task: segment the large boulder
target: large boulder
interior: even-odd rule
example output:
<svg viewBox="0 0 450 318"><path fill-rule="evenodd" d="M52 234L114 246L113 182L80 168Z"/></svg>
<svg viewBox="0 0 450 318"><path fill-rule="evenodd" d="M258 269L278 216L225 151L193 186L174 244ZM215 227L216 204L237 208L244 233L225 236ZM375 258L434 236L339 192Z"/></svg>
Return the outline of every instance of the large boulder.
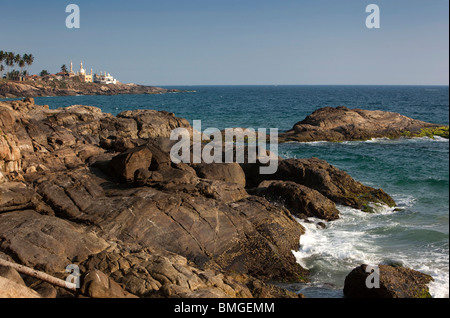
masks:
<svg viewBox="0 0 450 318"><path fill-rule="evenodd" d="M112 159L110 165L113 170L120 179L124 181L134 181L136 171L140 169L149 169L152 162L152 154L149 148L146 145L128 150L118 155Z"/></svg>
<svg viewBox="0 0 450 318"><path fill-rule="evenodd" d="M199 177L202 178L213 180L223 181L238 184L245 187L246 183L245 175L241 167L238 163L209 163L211 164L204 163L199 164L194 164L192 165L196 172Z"/></svg>
<svg viewBox="0 0 450 318"><path fill-rule="evenodd" d="M81 278L82 283L81 284L79 292L83 295L92 298L138 298L124 290L120 285L100 271L98 270L90 270L83 274Z"/></svg>
<svg viewBox="0 0 450 318"><path fill-rule="evenodd" d="M329 221L334 220L339 218L339 212L336 207L335 203L317 191L302 185L289 181L263 181L254 193L263 196L270 201L282 204L292 213L300 218L311 217L315 217Z"/></svg>
<svg viewBox="0 0 450 318"><path fill-rule="evenodd" d="M139 130L138 135L139 138L146 139L161 137L169 137L173 129L182 127L190 129L191 127L189 123L186 119L177 117L173 114L165 111L147 110L133 110L129 111L125 111L117 115L117 118L131 118L136 121Z"/></svg>
<svg viewBox="0 0 450 318"><path fill-rule="evenodd" d="M369 212L373 211L372 203L378 203L390 206L395 206L395 201L381 189L376 189L366 186L355 180L347 173L331 165L325 161L317 158L311 158L307 159L287 159L279 161L278 169L276 173L271 175L260 175L256 166L251 167L246 165L244 170L246 174L247 184L255 186L266 180L276 180L291 181L315 190L319 192L329 199L336 203L349 206Z"/></svg>
<svg viewBox="0 0 450 318"><path fill-rule="evenodd" d="M350 298L431 298L427 284L428 284L434 279L430 276L408 268L385 265L378 265L379 271L379 288L368 288L366 285L366 280L370 280L374 284L372 277L368 278L371 274L367 269L367 265L361 265L350 272L345 279L344 296Z"/></svg>

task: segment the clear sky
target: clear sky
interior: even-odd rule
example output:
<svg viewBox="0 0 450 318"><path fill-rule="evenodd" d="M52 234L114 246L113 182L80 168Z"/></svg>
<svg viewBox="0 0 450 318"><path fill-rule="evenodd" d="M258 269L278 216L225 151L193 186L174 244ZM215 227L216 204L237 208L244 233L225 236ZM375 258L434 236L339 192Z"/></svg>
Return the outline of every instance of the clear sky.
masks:
<svg viewBox="0 0 450 318"><path fill-rule="evenodd" d="M58 0L28 0L18 1L0 0L0 50L34 54L36 63L29 69L33 74L45 69L56 73L62 64L68 64L73 60L75 70L79 70L79 60L83 60L86 69L94 68L94 72L107 71L123 82L153 85L187 85L318 84L445 85L449 84L449 0L202 0L73 0L69 2ZM66 29L65 22L67 15L64 8L71 3L78 4L81 11L81 29ZM373 3L380 7L381 29L366 29L366 6Z"/></svg>

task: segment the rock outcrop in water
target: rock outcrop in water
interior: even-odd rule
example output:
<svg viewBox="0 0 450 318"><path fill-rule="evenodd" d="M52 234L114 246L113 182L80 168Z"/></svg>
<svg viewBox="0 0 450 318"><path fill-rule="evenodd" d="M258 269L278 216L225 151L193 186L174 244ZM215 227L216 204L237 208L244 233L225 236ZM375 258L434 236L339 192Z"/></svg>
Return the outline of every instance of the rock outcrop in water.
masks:
<svg viewBox="0 0 450 318"><path fill-rule="evenodd" d="M350 109L342 106L337 108L328 107L322 108L315 111L303 120L295 124L293 128L285 133L280 134L280 142L296 141L300 142L323 141L332 141L336 142L354 140L365 140L384 137L393 138L397 138L403 136L428 135L432 136L433 132L444 137L448 138L448 127L416 120L393 112L362 110L364 109Z"/></svg>
<svg viewBox="0 0 450 318"><path fill-rule="evenodd" d="M345 173L317 158L281 160L277 174L262 176L258 173L259 164L241 164L193 165L172 163L168 154L172 143L168 138L173 128L182 127L192 129L187 121L167 112L144 110L124 112L115 117L101 112L98 108L80 105L54 110L34 104L33 98L22 101L0 102L0 257L43 271L60 278L66 278L65 267L73 263L79 265L83 274L81 293L91 297L292 297L296 295L267 283L271 281L306 282L309 273L297 263L291 251L299 249L299 239L305 229L293 218L315 216L329 221L339 217L335 204L362 207L372 201L393 205L393 200L383 191L364 186ZM66 291L50 288L29 279L27 286L41 287L42 296L68 296Z"/></svg>
<svg viewBox="0 0 450 318"><path fill-rule="evenodd" d="M397 267L386 265L378 265L379 271L379 286L376 288L367 288L366 281L370 274L366 271L367 265L361 265L350 272L345 280L344 293L345 297L352 298L431 298L428 285L434 279L430 276L414 270L402 267ZM374 281L370 278L371 282Z"/></svg>

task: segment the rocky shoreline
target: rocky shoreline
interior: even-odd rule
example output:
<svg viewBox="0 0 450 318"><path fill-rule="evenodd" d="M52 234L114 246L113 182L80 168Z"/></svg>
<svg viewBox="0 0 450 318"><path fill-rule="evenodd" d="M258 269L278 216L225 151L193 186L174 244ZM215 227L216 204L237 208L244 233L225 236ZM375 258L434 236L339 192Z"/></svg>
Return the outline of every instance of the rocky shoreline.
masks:
<svg viewBox="0 0 450 318"><path fill-rule="evenodd" d="M152 86L148 86L133 84L125 84L121 83L113 84L84 83L73 81L41 81L35 82L29 81L25 82L3 81L0 80L0 99L7 98L41 97L52 96L65 96L88 95L108 95L131 94L160 94L174 92L178 92L178 90L171 90Z"/></svg>
<svg viewBox="0 0 450 318"><path fill-rule="evenodd" d="M233 297L302 297L269 282L308 282L309 272L297 263L291 251L299 249L299 240L305 230L295 218L317 217L326 222L339 218L338 204L369 211L373 202L395 207L395 201L382 190L363 185L346 173L319 159L280 159L278 170L273 176L258 174L259 163L201 164L173 164L168 153L173 142L168 139L173 128L192 128L188 121L165 111L144 110L128 111L112 116L95 107L78 105L52 110L45 106L35 105L32 97L21 101L0 102L0 258L36 269L62 279L67 276L66 265L78 265L82 273L81 288L75 293L29 278L22 279L10 271L0 275L27 289L32 288L38 297Z"/></svg>

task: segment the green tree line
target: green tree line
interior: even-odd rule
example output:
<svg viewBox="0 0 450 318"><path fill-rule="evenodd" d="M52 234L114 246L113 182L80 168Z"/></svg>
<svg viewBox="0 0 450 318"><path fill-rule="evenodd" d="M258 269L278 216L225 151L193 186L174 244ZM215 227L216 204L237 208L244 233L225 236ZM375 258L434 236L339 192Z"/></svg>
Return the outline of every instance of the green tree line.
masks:
<svg viewBox="0 0 450 318"><path fill-rule="evenodd" d="M31 54L24 54L22 55L11 52L0 50L0 78L4 78L11 79L16 78L20 76L26 76L28 73L28 67L32 65L34 61L34 56ZM19 67L20 71L15 69L15 67ZM3 74L6 69L6 75Z"/></svg>

